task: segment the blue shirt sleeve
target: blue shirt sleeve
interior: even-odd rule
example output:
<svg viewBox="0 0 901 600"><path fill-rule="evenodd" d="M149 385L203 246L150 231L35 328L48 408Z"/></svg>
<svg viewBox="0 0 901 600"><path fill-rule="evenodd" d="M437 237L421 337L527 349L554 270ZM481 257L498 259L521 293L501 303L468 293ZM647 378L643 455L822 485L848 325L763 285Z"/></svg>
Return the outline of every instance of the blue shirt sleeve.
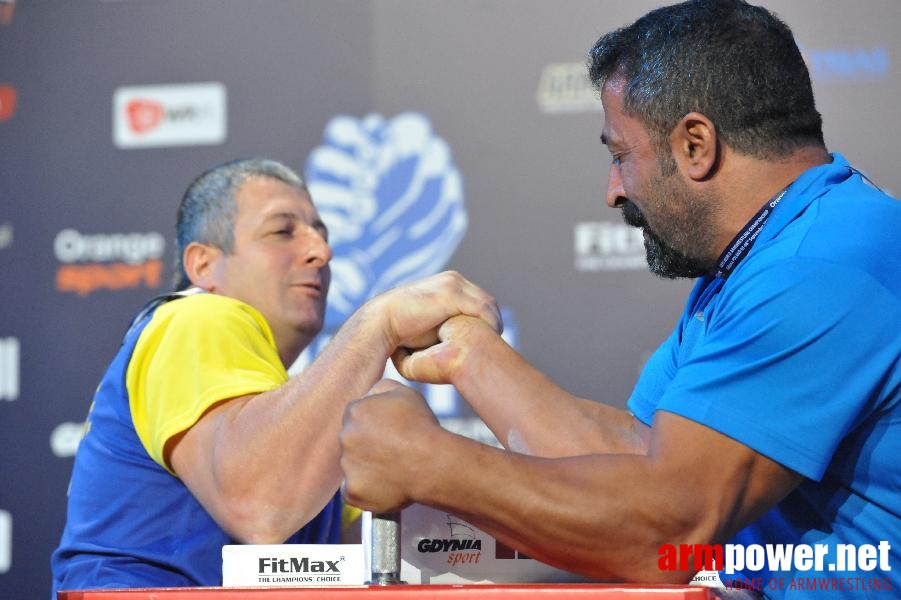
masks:
<svg viewBox="0 0 901 600"><path fill-rule="evenodd" d="M686 335L676 350L672 337L648 364L657 374L643 374L630 405L643 421L648 410L647 394L660 393L657 409L672 412L717 430L811 479L820 480L839 443L850 430L878 408L875 400L882 395L878 389L896 356L891 341L896 332L885 331L886 311L898 312L896 299L877 282L859 270L818 260L793 258L745 275L740 285L724 287L705 318L685 326L702 330L686 343Z"/></svg>

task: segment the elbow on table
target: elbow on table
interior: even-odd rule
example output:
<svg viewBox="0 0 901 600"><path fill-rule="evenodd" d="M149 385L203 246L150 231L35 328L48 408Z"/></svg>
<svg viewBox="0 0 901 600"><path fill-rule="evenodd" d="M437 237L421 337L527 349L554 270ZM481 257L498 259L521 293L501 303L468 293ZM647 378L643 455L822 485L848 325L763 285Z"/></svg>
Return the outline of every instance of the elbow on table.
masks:
<svg viewBox="0 0 901 600"><path fill-rule="evenodd" d="M695 574L694 570L675 568L670 568L660 561L661 557L658 546L638 546L630 548L624 548L614 557L609 557L605 564L587 564L574 570L599 581L620 582L640 584L660 584L679 585L689 583Z"/></svg>
<svg viewBox="0 0 901 600"><path fill-rule="evenodd" d="M242 496L222 499L218 507L210 513L220 526L237 542L243 544L281 544L305 524L309 519L301 521L296 515L263 498Z"/></svg>
<svg viewBox="0 0 901 600"><path fill-rule="evenodd" d="M619 580L637 583L672 584L686 584L692 580L697 571L710 568L696 563L709 559L714 550L713 541L718 530L716 521L707 514L700 513L693 508L687 511L673 508L669 510L661 508L632 521L631 536L624 535L619 551L608 555L610 572Z"/></svg>

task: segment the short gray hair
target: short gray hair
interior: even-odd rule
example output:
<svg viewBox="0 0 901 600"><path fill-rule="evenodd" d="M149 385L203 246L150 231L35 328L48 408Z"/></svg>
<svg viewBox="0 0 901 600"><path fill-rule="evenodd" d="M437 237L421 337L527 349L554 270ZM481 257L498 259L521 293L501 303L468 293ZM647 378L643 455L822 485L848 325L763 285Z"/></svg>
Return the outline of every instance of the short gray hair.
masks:
<svg viewBox="0 0 901 600"><path fill-rule="evenodd" d="M226 253L232 253L234 242L234 228L237 211L235 198L238 188L250 177L265 177L275 179L300 189L307 190L303 179L292 169L277 161L264 158L252 158L233 161L213 167L199 176L190 184L182 198L178 212L176 228L176 246L174 262L174 289L178 291L190 287L191 283L184 269L183 258L185 249L192 241L214 246Z"/></svg>

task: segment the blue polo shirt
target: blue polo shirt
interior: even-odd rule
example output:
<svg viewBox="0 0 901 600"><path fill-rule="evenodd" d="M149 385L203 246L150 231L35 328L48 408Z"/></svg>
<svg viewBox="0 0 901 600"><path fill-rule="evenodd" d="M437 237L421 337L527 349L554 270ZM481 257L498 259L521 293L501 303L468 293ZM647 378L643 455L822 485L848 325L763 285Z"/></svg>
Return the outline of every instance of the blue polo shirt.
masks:
<svg viewBox="0 0 901 600"><path fill-rule="evenodd" d="M877 545L882 541L890 543L889 564L901 570L901 270L901 202L874 188L837 153L831 163L808 170L790 186L749 252L728 279L702 278L696 283L677 328L648 361L627 405L640 421L650 424L657 409L677 414L723 433L807 478L792 494L731 542L745 544L828 544L830 559L836 561L836 544ZM866 580L891 578L893 572L879 567L868 570L859 567L850 571L748 571L722 577L784 577L786 589L766 590L771 597L809 597L811 591L788 589L792 579L829 578L832 589L815 594L858 597ZM708 466L715 472L715 456Z"/></svg>

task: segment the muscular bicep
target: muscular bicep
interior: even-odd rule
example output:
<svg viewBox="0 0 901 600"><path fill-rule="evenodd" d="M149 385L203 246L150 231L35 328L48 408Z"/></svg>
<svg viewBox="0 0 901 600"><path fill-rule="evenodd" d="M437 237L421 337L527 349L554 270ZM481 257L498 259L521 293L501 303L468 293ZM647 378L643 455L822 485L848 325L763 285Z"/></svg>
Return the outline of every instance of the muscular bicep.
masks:
<svg viewBox="0 0 901 600"><path fill-rule="evenodd" d="M227 483L221 479L222 466L218 461L235 459L224 455L221 443L227 425L234 420L234 416L253 395L249 395L222 401L213 405L189 428L170 438L165 445L164 457L169 466L204 507L221 525L225 526L225 518L222 497L223 486Z"/></svg>
<svg viewBox="0 0 901 600"><path fill-rule="evenodd" d="M684 542L721 542L738 532L780 501L802 482L802 476L741 443L706 426L669 412L658 411L654 420L650 452L659 486L669 498L667 503L674 508L670 518L682 523L683 535L690 535L694 538Z"/></svg>

